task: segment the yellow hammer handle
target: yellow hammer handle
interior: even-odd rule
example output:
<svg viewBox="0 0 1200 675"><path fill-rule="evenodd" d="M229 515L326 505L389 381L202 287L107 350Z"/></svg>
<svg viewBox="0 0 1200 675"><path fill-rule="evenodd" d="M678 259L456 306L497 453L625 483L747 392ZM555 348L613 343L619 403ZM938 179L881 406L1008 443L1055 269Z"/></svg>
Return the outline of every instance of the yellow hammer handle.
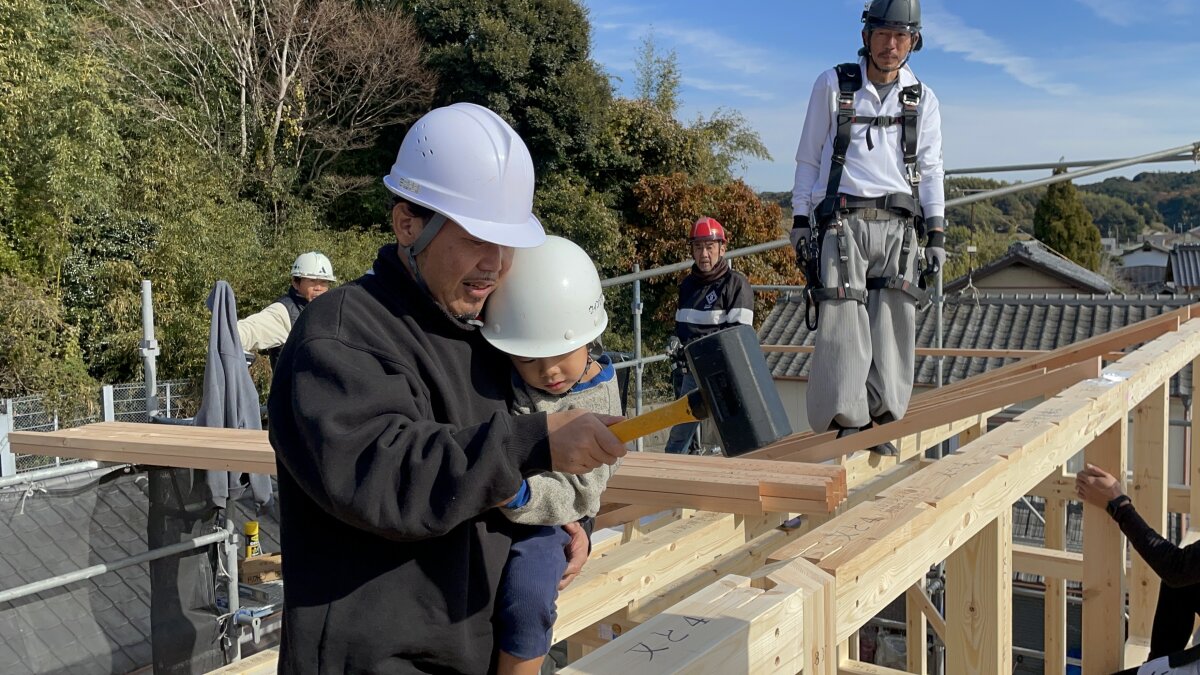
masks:
<svg viewBox="0 0 1200 675"><path fill-rule="evenodd" d="M689 404L688 396L684 396L670 404L630 419L623 420L609 427L610 431L623 443L628 442L663 429L682 423L699 421L693 413Z"/></svg>

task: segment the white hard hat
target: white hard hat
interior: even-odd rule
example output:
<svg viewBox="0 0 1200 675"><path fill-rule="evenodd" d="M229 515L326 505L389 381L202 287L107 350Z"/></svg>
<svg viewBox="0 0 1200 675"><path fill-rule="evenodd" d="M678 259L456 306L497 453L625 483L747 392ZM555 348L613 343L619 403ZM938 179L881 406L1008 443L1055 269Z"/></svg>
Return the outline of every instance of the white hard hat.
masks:
<svg viewBox="0 0 1200 675"><path fill-rule="evenodd" d="M473 237L492 243L510 247L527 247L540 245L545 239L544 230L532 211L535 176L529 151L520 136L498 115L485 107L468 103L457 103L430 111L416 122L406 134L390 172L383 180L389 191L408 201L428 208L459 224Z"/></svg>
<svg viewBox="0 0 1200 675"><path fill-rule="evenodd" d="M314 251L301 254L297 257L292 265L291 276L305 278L323 280L332 282L336 281L331 263L328 257L321 253Z"/></svg>
<svg viewBox="0 0 1200 675"><path fill-rule="evenodd" d="M549 235L541 246L515 250L510 271L490 297L484 310L482 334L489 343L505 353L528 358L538 358L562 355L589 344L604 332L608 321L599 274L589 256L572 241Z"/></svg>

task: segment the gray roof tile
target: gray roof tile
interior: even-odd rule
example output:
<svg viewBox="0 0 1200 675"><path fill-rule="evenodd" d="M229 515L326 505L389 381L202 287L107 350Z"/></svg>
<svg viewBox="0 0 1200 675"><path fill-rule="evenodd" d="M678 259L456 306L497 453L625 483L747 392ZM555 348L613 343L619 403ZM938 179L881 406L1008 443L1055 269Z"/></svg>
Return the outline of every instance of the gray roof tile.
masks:
<svg viewBox="0 0 1200 675"><path fill-rule="evenodd" d="M1035 268L1072 285L1080 292L1091 293L1112 293L1113 287L1104 277L1081 266L1053 251L1037 240L1014 242L1003 256L973 271L970 278L975 281L1011 266L1023 266ZM967 286L968 276L963 276L945 284L944 290L948 293L960 291Z"/></svg>
<svg viewBox="0 0 1200 675"><path fill-rule="evenodd" d="M1167 275L1167 281L1173 281L1178 288L1191 288L1200 287L1200 244L1177 244L1171 251L1168 262Z"/></svg>
<svg viewBox="0 0 1200 675"><path fill-rule="evenodd" d="M973 349L1027 349L1052 350L1197 302L1196 298L1176 295L1006 294L958 294L948 294L943 307L943 343L946 348ZM759 330L761 344L813 345L814 336L804 323L805 306L799 293L781 297ZM947 357L942 364L947 384L1002 366L1009 361L996 358ZM784 378L808 377L810 354L786 354L771 351L765 355L774 376ZM917 315L917 347L933 347L936 334L936 313L932 309ZM915 366L915 380L918 385L933 386L936 380L937 358L918 357ZM1184 391L1190 391L1190 371L1189 367L1183 374ZM1173 381L1173 394L1181 393L1179 382Z"/></svg>

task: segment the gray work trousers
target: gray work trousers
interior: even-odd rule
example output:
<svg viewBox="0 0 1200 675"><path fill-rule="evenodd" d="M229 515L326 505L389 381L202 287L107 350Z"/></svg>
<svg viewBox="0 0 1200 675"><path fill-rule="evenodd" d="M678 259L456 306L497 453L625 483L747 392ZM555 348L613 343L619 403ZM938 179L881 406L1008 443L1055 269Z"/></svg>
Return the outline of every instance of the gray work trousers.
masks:
<svg viewBox="0 0 1200 675"><path fill-rule="evenodd" d="M807 414L812 429L819 432L836 428L860 428L871 422L902 418L908 407L913 384L915 337L915 298L898 289L870 290L866 305L852 299L822 301L807 391ZM867 277L896 277L906 232L912 237L905 277L916 283L918 248L914 232L908 229L910 219L874 208L843 213L825 233L821 254L821 273L823 286L833 288L848 282L851 289L865 289ZM838 228L844 228L846 262L839 261Z"/></svg>

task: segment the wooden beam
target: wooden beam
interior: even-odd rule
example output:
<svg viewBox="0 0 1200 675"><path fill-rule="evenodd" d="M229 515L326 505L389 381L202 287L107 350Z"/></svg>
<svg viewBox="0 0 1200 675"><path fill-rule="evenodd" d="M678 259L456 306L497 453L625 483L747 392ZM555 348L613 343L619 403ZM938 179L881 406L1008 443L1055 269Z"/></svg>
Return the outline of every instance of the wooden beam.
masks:
<svg viewBox="0 0 1200 675"><path fill-rule="evenodd" d="M559 671L562 675L713 674L795 673L804 668L801 641L795 638L803 631L804 591L781 585L769 590L754 588L747 577L728 576L627 633L623 637Z"/></svg>
<svg viewBox="0 0 1200 675"><path fill-rule="evenodd" d="M636 521L648 515L652 515L660 510L655 507L640 505L627 505L613 504L618 508L613 508L606 511L602 510L595 518L594 529L599 530Z"/></svg>
<svg viewBox="0 0 1200 675"><path fill-rule="evenodd" d="M676 578L631 601L626 607L607 617L604 621L620 621L622 625L639 624L670 609L674 605L723 577L729 575L751 576L763 567L769 553L799 535L793 529L775 528L741 545L691 568Z"/></svg>
<svg viewBox="0 0 1200 675"><path fill-rule="evenodd" d="M1015 544L1012 546L1013 568L1015 572L1038 575L1043 577L1072 580L1081 580L1084 566L1082 554L1052 548ZM1047 518L1047 529L1051 526Z"/></svg>
<svg viewBox="0 0 1200 675"><path fill-rule="evenodd" d="M914 350L917 357L947 357L997 359L1022 359L1051 354L1051 350L991 349L949 348L928 348L918 347ZM762 351L768 353L811 353L815 352L815 347L810 345L776 345L761 345ZM1124 356L1125 352L1113 351L1102 355L1105 361L1115 361Z"/></svg>
<svg viewBox="0 0 1200 675"><path fill-rule="evenodd" d="M838 662L838 646L836 640L834 578L803 559L796 559L789 562L770 566L770 571L764 568L754 574L763 574L776 585L796 587L804 591L805 597L803 642L804 666L804 675L836 675Z"/></svg>
<svg viewBox="0 0 1200 675"><path fill-rule="evenodd" d="M907 588L906 595L910 606L914 606L922 615L939 640L944 644L946 637L946 625L945 618L936 608L923 588L915 585Z"/></svg>
<svg viewBox="0 0 1200 675"><path fill-rule="evenodd" d="M624 608L632 601L650 594L685 575L692 569L739 547L743 542L741 533L734 525L734 516L725 514L700 514L695 517L678 521L616 548L598 558L592 557L579 576L558 598L558 618L555 628L556 641L566 638Z"/></svg>
<svg viewBox="0 0 1200 675"><path fill-rule="evenodd" d="M1027 382L1014 385L997 387L988 391L963 397L952 405L936 407L881 426L800 450L795 450L791 442L785 440L763 449L747 454L762 459L784 459L807 462L822 462L882 443L906 436L917 430L953 422L988 411L1042 396L1053 395L1082 380L1099 376L1101 363L1094 358L1055 371Z"/></svg>
<svg viewBox="0 0 1200 675"><path fill-rule="evenodd" d="M846 473L847 485L851 487L862 487L897 466L910 461L918 462L923 458L925 450L959 434L962 430L986 421L995 411L989 411L982 414L969 417L946 424L922 430L904 437L895 442L899 454L891 458L865 451L861 451L847 457L842 465Z"/></svg>
<svg viewBox="0 0 1200 675"><path fill-rule="evenodd" d="M1071 473L1051 474L1030 491L1029 495L1047 499L1072 500L1077 500L1074 488L1075 474ZM1187 485L1170 484L1167 488L1167 511L1171 513L1188 514L1191 507L1191 490Z"/></svg>
<svg viewBox="0 0 1200 675"><path fill-rule="evenodd" d="M908 672L924 675L927 669L927 624L923 599L927 599L924 589L924 579L907 589L905 596L905 629L906 651L906 667Z"/></svg>
<svg viewBox="0 0 1200 675"><path fill-rule="evenodd" d="M1130 432L1133 451L1132 482L1130 486L1130 495L1140 514L1156 532L1166 532L1167 520L1167 475L1169 395L1168 383L1164 383L1135 408ZM1140 556L1134 555L1130 572L1128 606L1129 615L1128 642L1124 662L1130 665L1143 663L1149 655L1148 646L1143 650L1142 644L1148 645L1159 591L1158 576Z"/></svg>
<svg viewBox="0 0 1200 675"><path fill-rule="evenodd" d="M998 515L948 558L946 566L946 670L950 673L1008 673L1012 671L1012 562L1011 558L1012 532L1011 509Z"/></svg>
<svg viewBox="0 0 1200 675"><path fill-rule="evenodd" d="M1200 353L1200 321L1190 323L1145 345L1106 370L1105 377L1082 382L968 445L960 452L938 461L900 482L875 501L856 506L771 555L776 561L801 555L833 575L837 581L838 637L844 640L923 575L930 565L946 558L987 523L1004 512L1095 437L1128 414L1128 401L1141 400Z"/></svg>
<svg viewBox="0 0 1200 675"><path fill-rule="evenodd" d="M864 662L852 659L845 659L839 664L838 671L838 675L907 675L906 671L897 670L892 668Z"/></svg>
<svg viewBox="0 0 1200 675"><path fill-rule="evenodd" d="M1066 577L1044 576L1044 641L1043 645L1045 672L1052 673L1065 673L1066 665L1067 633L1067 610ZM1045 545L1048 550L1064 550L1066 545L1066 530L1067 516L1066 501L1050 498L1045 501ZM1021 570L1017 563L1016 547L1014 545L1014 569ZM1082 571L1076 578L1082 578Z"/></svg>
<svg viewBox="0 0 1200 675"><path fill-rule="evenodd" d="M1188 529L1200 529L1200 394L1199 388L1194 384L1190 403L1191 421L1189 429L1189 468L1186 482L1189 488L1189 509L1184 512L1189 514ZM1200 357L1192 362L1192 370L1193 378L1200 376Z"/></svg>
<svg viewBox="0 0 1200 675"><path fill-rule="evenodd" d="M1122 669L1125 638L1125 543L1118 527L1102 508L1084 503L1084 558L1090 562L1084 568L1083 589L1082 636L1083 671L1089 673L1111 673ZM1126 471L1126 454L1127 432L1124 415L1087 446L1084 456L1087 462L1109 471L1123 484Z"/></svg>
<svg viewBox="0 0 1200 675"><path fill-rule="evenodd" d="M267 649L216 670L210 672L206 675L275 675L278 670L278 662L279 652L278 647L272 647Z"/></svg>

